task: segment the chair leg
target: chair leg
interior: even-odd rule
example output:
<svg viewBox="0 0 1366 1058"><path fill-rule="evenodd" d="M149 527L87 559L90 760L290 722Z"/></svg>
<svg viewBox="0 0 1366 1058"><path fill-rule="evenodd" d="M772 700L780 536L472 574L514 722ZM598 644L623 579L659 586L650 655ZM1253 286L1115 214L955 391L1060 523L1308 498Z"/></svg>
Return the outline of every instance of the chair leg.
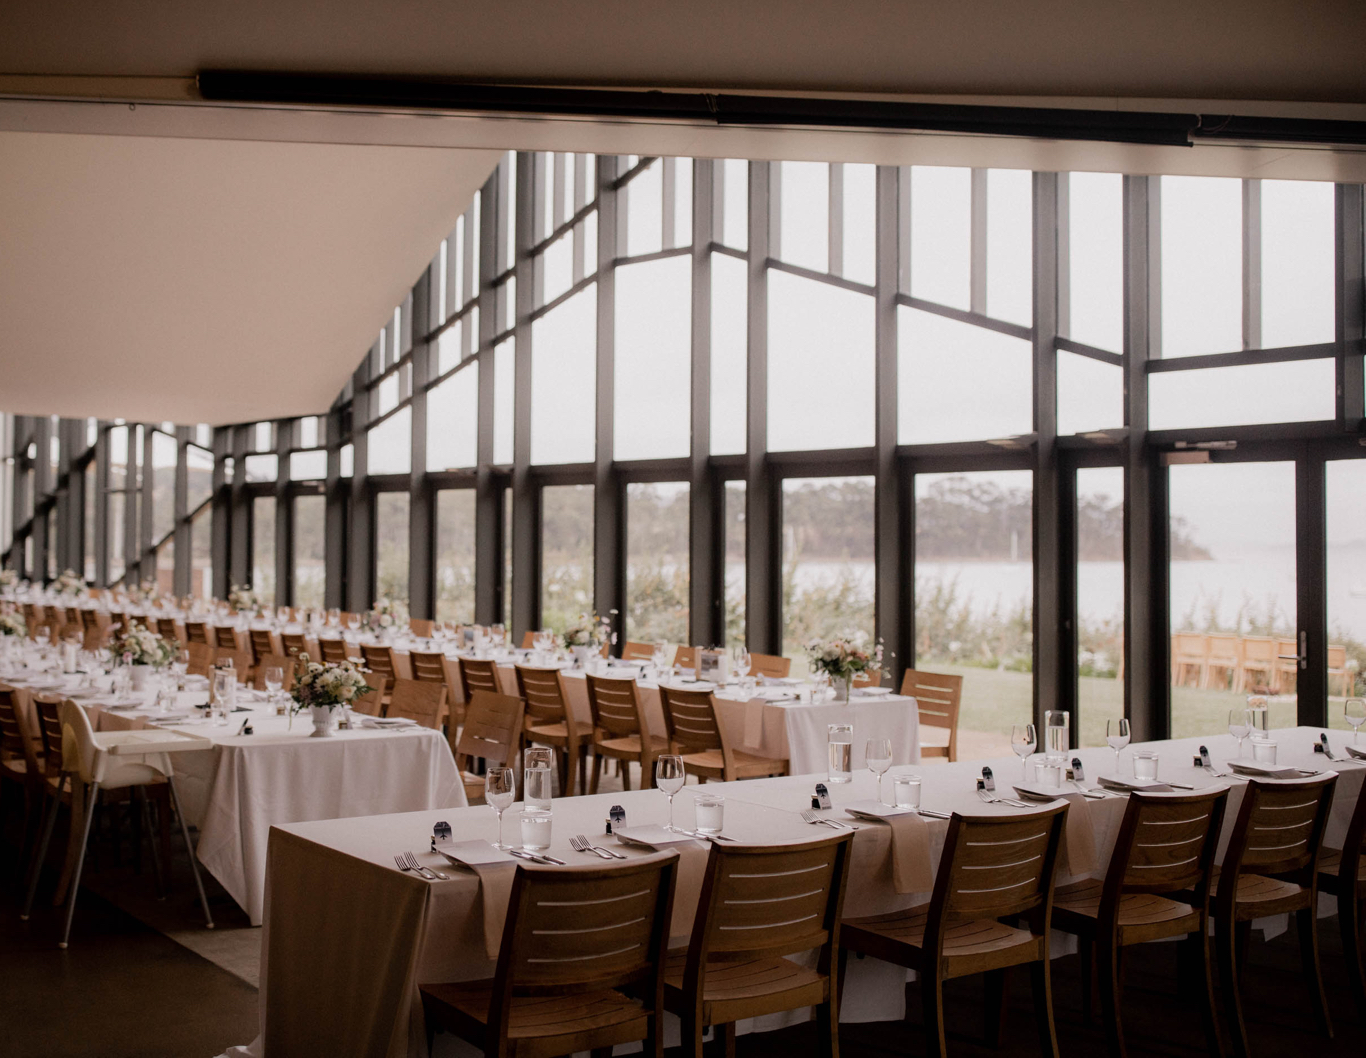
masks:
<svg viewBox="0 0 1366 1058"><path fill-rule="evenodd" d="M820 1058L839 1058L838 1013L838 1000L832 997L831 1001L818 1005L815 1009L818 1039L817 1044L817 1052ZM733 1033L734 1026L730 1026Z"/></svg>
<svg viewBox="0 0 1366 1058"><path fill-rule="evenodd" d="M588 792L595 795L598 791L602 764L602 757L598 754L594 752L593 757L591 779Z"/></svg>
<svg viewBox="0 0 1366 1058"><path fill-rule="evenodd" d="M1296 922L1299 935L1304 979L1309 989L1317 1023L1320 1033L1330 1039L1334 1037L1326 999L1319 955L1315 907L1310 907L1296 912Z"/></svg>
<svg viewBox="0 0 1366 1058"><path fill-rule="evenodd" d="M1125 1058L1126 1053L1121 1016L1121 988L1118 945L1113 938L1100 938L1096 944L1099 966L1101 1011L1107 1039L1107 1050L1112 1058Z"/></svg>
<svg viewBox="0 0 1366 1058"><path fill-rule="evenodd" d="M172 804L176 815L180 822L181 831L187 850L194 879L206 921L206 928L215 929L214 924L198 867L196 854L190 839L187 823L179 800L174 778L168 775L168 782Z"/></svg>
<svg viewBox="0 0 1366 1058"><path fill-rule="evenodd" d="M617 764L621 777L624 791L628 791L631 789L630 778L630 770L628 762L618 759ZM643 790L645 780L642 774L642 788Z"/></svg>
<svg viewBox="0 0 1366 1058"><path fill-rule="evenodd" d="M999 1048L1006 1003L1006 970L998 969L984 972L984 1036L986 1045L994 1049Z"/></svg>
<svg viewBox="0 0 1366 1058"><path fill-rule="evenodd" d="M136 787L134 793L139 805L143 834L150 845L153 864L154 878L159 900L165 900L166 896L165 873L163 867L163 862L152 823L149 801L144 787Z"/></svg>
<svg viewBox="0 0 1366 1058"><path fill-rule="evenodd" d="M694 1058L704 1058L703 1037L705 1029L703 1025L693 1017L685 1015L680 1015L680 1039L683 1053Z"/></svg>
<svg viewBox="0 0 1366 1058"><path fill-rule="evenodd" d="M714 1027L715 1034L720 1042L722 1055L726 1058L736 1058L736 1027L733 1021ZM822 1008L817 1007L818 1011Z"/></svg>
<svg viewBox="0 0 1366 1058"><path fill-rule="evenodd" d="M1089 1024L1093 1021L1093 1001L1095 990L1095 956L1094 945L1090 937L1080 935L1078 939L1079 945L1080 971L1082 982L1082 1016L1084 1023Z"/></svg>
<svg viewBox="0 0 1366 1058"><path fill-rule="evenodd" d="M1201 1006L1209 1053L1221 1058L1225 1055L1222 1033L1220 1029L1214 991L1213 969L1207 925L1198 932L1190 935L1185 943L1197 950L1193 963L1198 961L1198 971L1200 975Z"/></svg>
<svg viewBox="0 0 1366 1058"><path fill-rule="evenodd" d="M922 973L920 983L926 1043L926 1054L931 1058L943 1058L946 1052L942 987L942 982L936 973Z"/></svg>
<svg viewBox="0 0 1366 1058"><path fill-rule="evenodd" d="M67 902L67 909L62 937L58 944L61 949L67 948L79 891L79 886L92 822L98 805L99 787L98 783L92 783L86 808L83 831Z"/></svg>
<svg viewBox="0 0 1366 1058"><path fill-rule="evenodd" d="M1042 1052L1046 1058L1059 1058L1051 988L1051 964L1046 946L1042 958L1030 965L1031 981L1036 1020Z"/></svg>
<svg viewBox="0 0 1366 1058"><path fill-rule="evenodd" d="M61 773L53 799L52 807L44 828L31 870L26 898L20 917L25 921L29 919L43 864L49 848L51 838L60 809L63 790L68 779L67 773Z"/></svg>
<svg viewBox="0 0 1366 1058"><path fill-rule="evenodd" d="M1221 920L1216 925L1215 939L1218 955L1219 972L1223 988L1230 1033L1230 1047L1235 1058L1248 1058L1248 1043L1242 1009L1238 975L1237 930L1234 925Z"/></svg>
<svg viewBox="0 0 1366 1058"><path fill-rule="evenodd" d="M1361 897L1350 892L1339 896L1339 923L1344 955L1347 963L1349 979L1362 1021L1366 1023L1366 965L1363 961L1363 948L1361 934Z"/></svg>

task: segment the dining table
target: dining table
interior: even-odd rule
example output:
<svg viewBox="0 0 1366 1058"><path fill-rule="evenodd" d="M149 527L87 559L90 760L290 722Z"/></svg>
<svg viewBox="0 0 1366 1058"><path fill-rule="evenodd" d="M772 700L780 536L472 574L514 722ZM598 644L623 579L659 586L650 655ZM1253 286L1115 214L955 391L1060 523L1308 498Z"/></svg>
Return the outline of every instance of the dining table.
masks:
<svg viewBox="0 0 1366 1058"><path fill-rule="evenodd" d="M289 824L271 829L267 866L267 910L261 956L260 1036L228 1054L270 1058L301 1053L426 1057L429 1053L418 988L420 984L488 978L494 972L511 883L505 869L464 867L431 846L435 823L449 823L452 846L496 841L500 822L491 808L477 807ZM827 823L806 821L816 782L826 782L833 804L811 816L857 827L843 908L847 919L887 913L928 901L952 812L968 816L1017 814L1052 802L1027 800L1024 808L984 800L976 785L984 765L991 767L999 796L1012 796L1026 765L1013 758L916 766L900 761L881 779L864 769L846 783L832 783L826 772L707 785L705 792L725 797L723 835L740 843L793 843L829 832ZM1118 755L1103 747L1076 749L1085 779L1056 789L1069 806L1055 882L1103 876L1128 802L1127 794L1096 789L1103 777L1131 779L1134 750L1157 750L1160 780L1200 789L1221 786L1229 791L1219 856L1236 818L1247 781L1227 773L1240 748L1227 734L1133 745ZM650 854L648 848L616 843L604 831L610 807L622 806L628 828L667 822L671 807L661 791L641 790L554 800L550 853L572 868L601 866L596 856L576 850L570 840L581 834L628 857ZM1273 731L1281 764L1338 775L1324 841L1341 844L1366 773L1366 761L1330 760L1313 750L1322 730L1304 727ZM900 1020L910 971L872 958L849 960L841 1017L846 1022ZM685 945L691 929L711 841L681 833L668 846L681 854L670 943ZM899 774L921 781L921 813L878 810ZM681 831L694 830L696 785L688 785L675 797L672 813ZM763 1031L807 1018L805 1011L742 1023L738 1031ZM425 878L395 865L394 854L414 850L416 863L442 877ZM458 1041L442 1035L431 1054L463 1054ZM1055 933L1050 947L1054 957L1075 949L1067 936ZM506 811L502 826L515 844L518 805ZM1349 736L1329 731L1330 745L1341 759ZM678 1042L678 1023L670 1017L665 1032L669 1046ZM1195 762L1202 743L1213 757L1209 770ZM1284 927L1283 916L1255 924L1268 932ZM1320 914L1334 913L1333 899L1320 895Z"/></svg>

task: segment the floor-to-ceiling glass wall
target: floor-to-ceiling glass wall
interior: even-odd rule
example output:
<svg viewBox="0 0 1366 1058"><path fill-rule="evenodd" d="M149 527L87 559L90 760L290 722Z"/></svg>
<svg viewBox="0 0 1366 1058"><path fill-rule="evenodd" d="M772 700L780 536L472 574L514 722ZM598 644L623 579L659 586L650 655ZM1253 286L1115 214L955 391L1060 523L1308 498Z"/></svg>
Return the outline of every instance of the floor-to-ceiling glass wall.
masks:
<svg viewBox="0 0 1366 1058"><path fill-rule="evenodd" d="M686 483L666 482L662 483L635 483L627 485L627 606L625 629L628 640L643 643L686 643L688 638L689 595L688 530L689 487Z"/></svg>

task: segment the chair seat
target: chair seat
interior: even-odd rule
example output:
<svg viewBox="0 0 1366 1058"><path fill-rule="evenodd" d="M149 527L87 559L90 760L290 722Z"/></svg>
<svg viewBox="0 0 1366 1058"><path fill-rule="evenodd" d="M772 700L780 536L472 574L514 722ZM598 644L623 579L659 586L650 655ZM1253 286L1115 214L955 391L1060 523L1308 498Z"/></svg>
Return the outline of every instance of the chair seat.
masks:
<svg viewBox="0 0 1366 1058"><path fill-rule="evenodd" d="M628 757L632 759L639 757L643 750L640 735L629 735L615 738L600 738L595 741L595 749L603 755ZM649 748L656 753L668 752L668 744L666 739L651 735L649 739Z"/></svg>
<svg viewBox="0 0 1366 1058"><path fill-rule="evenodd" d="M485 777L461 770L461 778L468 800L472 803L477 799L482 799L485 794Z"/></svg>
<svg viewBox="0 0 1366 1058"><path fill-rule="evenodd" d="M509 1014L508 1037L518 1055L557 1055L565 1052L556 1049L554 1041L569 1037L577 1038L571 1049L591 1049L639 1040L647 1033L647 1015L638 1002L612 989L553 996L513 997ZM492 980L479 982L423 985L420 989L426 1014L433 1028L448 1027L475 1043L482 1043L492 997Z"/></svg>
<svg viewBox="0 0 1366 1058"><path fill-rule="evenodd" d="M935 747L948 748L952 732L949 728L923 725L919 729L919 742L922 747Z"/></svg>
<svg viewBox="0 0 1366 1058"><path fill-rule="evenodd" d="M0 758L0 772L16 779L25 779L28 774L28 761L21 757Z"/></svg>
<svg viewBox="0 0 1366 1058"><path fill-rule="evenodd" d="M771 1006L760 1004L766 1012L778 1012L826 1002L828 979L786 958L766 958L753 960L729 962L714 962L709 965L703 979L703 1024L726 1024L737 1019L729 1008L738 1007L748 1016L759 1016L754 1006L757 1000L772 999ZM692 999L682 991L687 954L684 950L670 952L665 969L665 1006L675 1012L692 1009Z"/></svg>
<svg viewBox="0 0 1366 1058"><path fill-rule="evenodd" d="M1118 923L1121 933L1121 944L1125 943L1124 932L1140 933L1147 937L1170 935L1187 932L1192 919L1198 919L1199 912L1188 904L1159 895L1134 893L1121 897L1118 914ZM1054 897L1054 925L1074 933L1087 931L1098 916L1103 884L1100 879L1089 879L1057 888Z"/></svg>
<svg viewBox="0 0 1366 1058"><path fill-rule="evenodd" d="M1330 876L1335 879L1339 876L1340 865L1342 854L1342 850L1325 847L1321 849L1318 868L1320 874ZM1366 857L1360 857L1358 864L1357 878L1359 882L1366 882Z"/></svg>
<svg viewBox="0 0 1366 1058"><path fill-rule="evenodd" d="M737 778L765 777L789 774L788 759L771 758L732 749L731 756ZM709 749L700 752L683 754L685 764L689 771L696 774L723 776L725 769L724 755L720 749Z"/></svg>
<svg viewBox="0 0 1366 1058"><path fill-rule="evenodd" d="M981 972L983 959L995 966L1008 966L1040 958L1044 939L1027 930L1010 926L993 919L974 919L954 924L946 929L943 954L949 965L946 977L954 977L952 960L970 958L975 962L970 972ZM845 947L904 965L914 966L923 947L929 904L922 905L880 916L844 920L841 926L841 943Z"/></svg>
<svg viewBox="0 0 1366 1058"><path fill-rule="evenodd" d="M568 734L567 722L562 721L544 725L528 725L527 732L532 741L553 742L563 743L567 742ZM589 739L593 733L592 722L576 721L576 734L581 739Z"/></svg>
<svg viewBox="0 0 1366 1058"><path fill-rule="evenodd" d="M1310 890L1297 884L1269 876L1252 873L1244 873L1239 875L1236 893L1236 916L1239 922L1295 910L1307 905ZM1223 872L1217 865L1213 870L1213 889L1217 893Z"/></svg>

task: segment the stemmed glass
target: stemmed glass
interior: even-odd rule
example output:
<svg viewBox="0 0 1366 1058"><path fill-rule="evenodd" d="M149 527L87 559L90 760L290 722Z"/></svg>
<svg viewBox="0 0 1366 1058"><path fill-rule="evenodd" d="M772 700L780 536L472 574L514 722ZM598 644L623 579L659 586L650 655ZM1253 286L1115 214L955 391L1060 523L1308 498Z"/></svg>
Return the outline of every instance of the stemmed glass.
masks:
<svg viewBox="0 0 1366 1058"><path fill-rule="evenodd" d="M352 613L348 619L347 623L349 628L353 631L358 631L361 626L361 619L358 614Z"/></svg>
<svg viewBox="0 0 1366 1058"><path fill-rule="evenodd" d="M504 811L511 806L515 798L515 773L510 767L489 767L485 777L485 800L495 811L498 822L498 840L493 847L503 851L511 848L503 840L503 825L502 820Z"/></svg>
<svg viewBox="0 0 1366 1058"><path fill-rule="evenodd" d="M1359 730L1362 724L1366 722L1366 699L1355 697L1346 699L1344 709L1346 722L1353 727L1353 743L1356 744Z"/></svg>
<svg viewBox="0 0 1366 1058"><path fill-rule="evenodd" d="M687 780L682 755L666 754L658 757L656 761L655 778L656 786L667 795L669 803L669 822L666 829L674 831L673 801L676 794L684 785Z"/></svg>
<svg viewBox="0 0 1366 1058"><path fill-rule="evenodd" d="M666 675L665 670L668 657L667 644L663 642L659 642L654 645L651 657L651 661L658 679L663 680Z"/></svg>
<svg viewBox="0 0 1366 1058"><path fill-rule="evenodd" d="M1237 708L1229 710L1228 725L1228 733L1237 740L1238 756L1241 760L1243 743L1251 731L1252 719L1250 711L1246 708Z"/></svg>
<svg viewBox="0 0 1366 1058"><path fill-rule="evenodd" d="M742 680L748 675L751 669L752 661L749 651L743 645L736 647L734 655L734 663L735 671Z"/></svg>
<svg viewBox="0 0 1366 1058"><path fill-rule="evenodd" d="M879 804L884 803L881 788L882 777L890 768L892 761L892 749L890 739L886 738L871 738L866 740L865 757L866 764L870 771L877 776L877 795Z"/></svg>
<svg viewBox="0 0 1366 1058"><path fill-rule="evenodd" d="M1106 740L1108 745L1115 752L1115 767L1117 776L1119 771L1119 759L1121 751L1129 745L1131 737L1130 723L1129 718L1107 719Z"/></svg>
<svg viewBox="0 0 1366 1058"><path fill-rule="evenodd" d="M1014 725L1012 728L1011 743L1013 751L1021 758L1022 772L1022 782L1027 778L1026 758L1034 752L1037 746L1037 734L1035 725L1031 722L1023 725Z"/></svg>
<svg viewBox="0 0 1366 1058"><path fill-rule="evenodd" d="M282 668L277 666L266 667L264 674L264 681L269 700L273 703L283 687L284 679L284 673Z"/></svg>

